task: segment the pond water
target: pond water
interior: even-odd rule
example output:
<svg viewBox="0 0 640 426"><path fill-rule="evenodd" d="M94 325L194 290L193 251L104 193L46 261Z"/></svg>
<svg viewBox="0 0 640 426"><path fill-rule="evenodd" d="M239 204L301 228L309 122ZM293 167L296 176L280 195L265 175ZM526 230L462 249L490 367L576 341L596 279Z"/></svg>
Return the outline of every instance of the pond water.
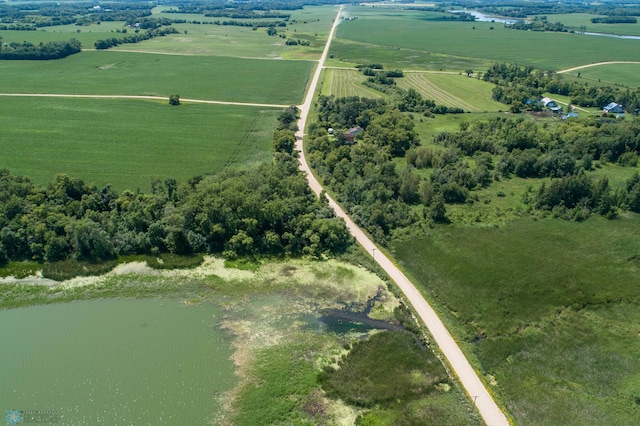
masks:
<svg viewBox="0 0 640 426"><path fill-rule="evenodd" d="M50 411L59 418L57 424L120 425L206 424L220 412L219 396L235 384L235 379L229 338L217 327L222 314L216 307L208 304L185 307L174 301L142 300L95 300L0 311L0 416L9 410L23 410L24 415L42 416L41 412Z"/></svg>

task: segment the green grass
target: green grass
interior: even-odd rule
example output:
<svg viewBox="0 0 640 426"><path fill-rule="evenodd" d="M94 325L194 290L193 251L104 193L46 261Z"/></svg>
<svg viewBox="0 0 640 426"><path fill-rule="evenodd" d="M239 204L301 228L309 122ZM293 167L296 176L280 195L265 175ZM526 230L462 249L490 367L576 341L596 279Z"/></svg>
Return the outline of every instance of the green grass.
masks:
<svg viewBox="0 0 640 426"><path fill-rule="evenodd" d="M640 64L611 64L607 65L600 65L592 67L579 69L566 74L577 77L580 72L580 81L584 80L588 81L592 84L598 84L602 82L612 84L617 84L634 88L640 87Z"/></svg>
<svg viewBox="0 0 640 426"><path fill-rule="evenodd" d="M418 284L442 307L445 316L456 323L455 332L465 347L477 356L484 373L496 377L500 394L519 424L633 424L640 410L636 402L640 396L640 362L638 358L637 324L640 300L640 215L631 215L612 221L594 217L582 223L553 220L518 220L501 227L439 227L430 238L416 238L395 244L395 255Z"/></svg>
<svg viewBox="0 0 640 426"><path fill-rule="evenodd" d="M336 97L342 97L357 96L369 98L381 98L386 95L360 84L367 79L361 72L355 70L333 69L326 69L323 75L324 79L322 85L321 93L326 96L334 95Z"/></svg>
<svg viewBox="0 0 640 426"><path fill-rule="evenodd" d="M398 86L407 89L414 88L426 98L433 99L436 103L450 107L458 107L468 112L478 112L497 111L505 109L505 105L492 100L491 96L494 85L475 78L470 78L465 75L453 74L423 73L405 73L405 77L396 79Z"/></svg>
<svg viewBox="0 0 640 426"><path fill-rule="evenodd" d="M92 51L80 53L64 59L52 61L1 61L0 66L0 92L19 93L46 93L168 96L177 92L182 98L293 105L301 102L313 63L306 61L277 61L220 57L163 55L107 51Z"/></svg>
<svg viewBox="0 0 640 426"><path fill-rule="evenodd" d="M490 66L491 61L479 58L468 58L449 54L432 52L390 45L381 45L374 43L359 42L340 37L339 31L330 46L330 55L326 61L326 66L351 67L359 64L382 63L386 68L391 69L399 68L407 70L453 70L460 72L470 68L476 70L486 69Z"/></svg>
<svg viewBox="0 0 640 426"><path fill-rule="evenodd" d="M262 110L257 107L186 104L174 107L165 102L130 100L47 98L5 98L0 105L0 125L3 129L3 154L0 158L0 167L7 168L16 174L29 176L38 184L46 184L52 181L56 173L64 173L101 186L110 183L117 190L127 189L149 191L151 179L173 177L182 182L196 175L216 172L227 166L248 166L270 159L272 130L276 125L277 109Z"/></svg>
<svg viewBox="0 0 640 426"><path fill-rule="evenodd" d="M350 8L349 12L359 16L357 20L344 22L338 27L337 34L340 39L370 44L389 49L408 49L424 55L435 53L493 61L502 61L532 66L545 70L556 70L587 63L616 60L637 60L640 50L637 40L626 40L587 36L579 34L534 32L511 30L504 28L502 24L477 22L471 23L433 21L434 14L422 12L404 12L400 13L368 16L360 14L359 9ZM344 60L350 60L344 49L338 56L345 56ZM384 55L379 57L384 63Z"/></svg>

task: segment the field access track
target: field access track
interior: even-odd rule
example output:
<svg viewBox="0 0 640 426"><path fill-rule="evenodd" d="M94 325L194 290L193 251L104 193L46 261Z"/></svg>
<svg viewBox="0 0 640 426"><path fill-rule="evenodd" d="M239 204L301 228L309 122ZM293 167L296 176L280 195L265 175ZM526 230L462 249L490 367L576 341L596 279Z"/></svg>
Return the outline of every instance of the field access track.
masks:
<svg viewBox="0 0 640 426"><path fill-rule="evenodd" d="M168 101L169 97L135 95L99 95L77 94L36 94L14 93L0 93L0 97L51 97L74 98L112 99L127 99ZM185 102L207 104L230 105L275 108L285 108L289 105L253 103L232 102L224 101L203 100L184 98L180 98L180 102Z"/></svg>

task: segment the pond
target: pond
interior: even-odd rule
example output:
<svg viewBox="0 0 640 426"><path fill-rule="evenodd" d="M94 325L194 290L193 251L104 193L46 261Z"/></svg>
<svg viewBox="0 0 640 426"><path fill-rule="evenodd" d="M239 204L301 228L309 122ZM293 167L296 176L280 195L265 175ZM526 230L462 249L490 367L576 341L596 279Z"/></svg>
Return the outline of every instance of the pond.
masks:
<svg viewBox="0 0 640 426"><path fill-rule="evenodd" d="M229 337L218 328L222 311L210 304L186 307L175 301L117 299L86 301L0 311L0 415L15 413L9 410L19 410L23 420L58 420L57 424L153 425L174 424L208 424L220 411L220 396L236 383Z"/></svg>

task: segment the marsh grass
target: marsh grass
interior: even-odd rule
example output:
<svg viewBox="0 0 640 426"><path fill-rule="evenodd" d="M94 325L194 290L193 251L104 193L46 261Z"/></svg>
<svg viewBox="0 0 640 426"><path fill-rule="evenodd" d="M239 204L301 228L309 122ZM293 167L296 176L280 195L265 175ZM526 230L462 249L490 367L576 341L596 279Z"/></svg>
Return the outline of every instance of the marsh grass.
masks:
<svg viewBox="0 0 640 426"><path fill-rule="evenodd" d="M430 237L409 239L395 245L395 255L413 278L436 303L457 337L477 361L488 382L492 382L517 422L525 424L583 424L586 418L592 424L632 424L640 407L635 401L640 395L636 378L640 376L637 339L638 307L640 303L640 267L635 260L640 252L640 215L629 215L614 221L594 217L580 223L557 220L516 219L504 225L492 227L453 226L437 228Z"/></svg>
<svg viewBox="0 0 640 426"><path fill-rule="evenodd" d="M433 400L442 398L452 387L446 372L441 363L429 349L417 345L413 334L405 331L388 331L371 335L368 339L354 343L350 351L340 359L338 368L328 366L319 378L329 397L341 399L356 406L375 409L362 417L363 424L375 424L374 420L381 422L376 424L440 424L447 419L458 418L456 424L480 424L479 419L468 416L461 417L456 414L461 410L452 403L439 405Z"/></svg>

